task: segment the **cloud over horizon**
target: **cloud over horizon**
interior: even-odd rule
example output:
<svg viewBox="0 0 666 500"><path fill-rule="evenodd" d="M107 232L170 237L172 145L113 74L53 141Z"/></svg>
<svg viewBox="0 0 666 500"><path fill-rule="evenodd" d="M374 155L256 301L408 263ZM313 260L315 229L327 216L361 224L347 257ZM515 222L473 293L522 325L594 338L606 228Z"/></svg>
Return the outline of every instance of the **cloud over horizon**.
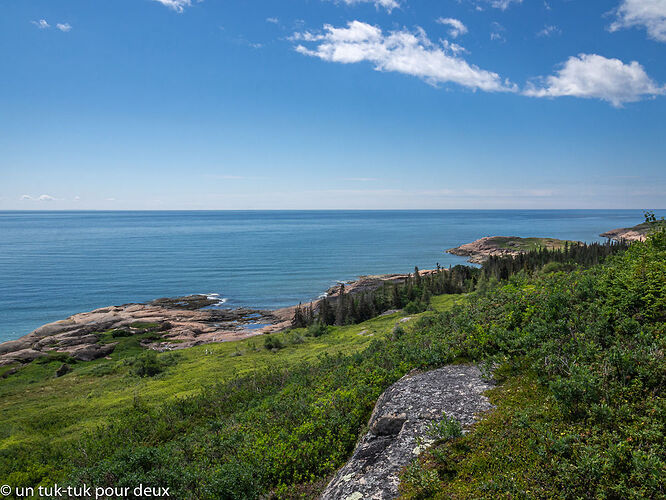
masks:
<svg viewBox="0 0 666 500"><path fill-rule="evenodd" d="M25 194L20 197L21 202L22 201L58 201L59 199L50 195L46 194L43 194L37 197L30 196L30 195Z"/></svg>

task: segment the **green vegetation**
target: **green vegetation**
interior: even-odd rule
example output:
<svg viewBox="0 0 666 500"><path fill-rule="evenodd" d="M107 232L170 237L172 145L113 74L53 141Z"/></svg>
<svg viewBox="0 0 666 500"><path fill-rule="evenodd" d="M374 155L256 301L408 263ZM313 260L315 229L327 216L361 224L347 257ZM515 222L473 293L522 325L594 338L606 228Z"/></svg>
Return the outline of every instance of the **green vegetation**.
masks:
<svg viewBox="0 0 666 500"><path fill-rule="evenodd" d="M562 250L567 245L575 245L580 243L578 242L558 239L554 238L532 237L525 238L517 237L510 237L496 236L488 239L488 242L500 248L504 248L522 252L534 251L543 249L554 250Z"/></svg>
<svg viewBox="0 0 666 500"><path fill-rule="evenodd" d="M199 395L214 383L234 380L251 374L314 362L321 356L347 356L364 349L373 341L389 334L402 313L395 313L356 325L318 329L301 329L233 342L206 345L165 353L154 353L141 347L140 342L155 337L158 325L141 325L139 333L127 336L108 331L101 334L101 342L119 342L109 359L100 359L90 362L77 362L65 355L55 354L24 366L3 367L1 375L19 367L17 372L0 379L0 484L8 483L31 486L65 480L70 472L71 459L81 440L139 404L144 408L157 408L181 399ZM276 352L263 348L264 337L278 339L283 348ZM435 306L441 310L451 306L459 297L449 296ZM61 377L54 376L63 363L70 363L72 371Z"/></svg>
<svg viewBox="0 0 666 500"><path fill-rule="evenodd" d="M437 316L429 327L433 333L449 331L455 337L462 355L497 366L496 377L503 383L489 394L497 408L473 428L466 436L438 444L404 472L402 488L404 498L663 498L666 493L666 400L663 395L666 384L666 234L662 230L643 243L637 243L605 265L569 273L519 274L475 297L471 308Z"/></svg>
<svg viewBox="0 0 666 500"><path fill-rule="evenodd" d="M421 276L418 269L402 283L387 282L375 290L357 294L346 293L344 284L340 285L339 295L326 297L320 301L315 312L312 304L307 308L297 306L292 323L293 327L303 327L317 323L324 325L344 325L360 323L390 310L404 309L408 314L415 314L425 311L428 307L433 294L458 294L473 291L479 271L467 266L456 266L448 269L438 268L435 272Z"/></svg>
<svg viewBox="0 0 666 500"><path fill-rule="evenodd" d="M405 498L663 498L666 485L666 401L662 395L666 380L666 234L662 231L632 246L582 247L570 251L531 251L522 261L509 258L479 270L470 270L464 295L435 295L421 301L427 280L412 281L413 299L397 287L380 291L383 297L397 293L403 307L416 300L429 309L396 326L402 312L335 327L314 319L308 327L239 342L205 345L173 353L145 354L139 341L151 331L128 337L105 333L105 341L120 342L109 360L70 364L74 371L57 378L53 376L64 360L30 363L0 382L0 482L21 486L64 482L114 486L157 485L170 487L172 496L179 499L312 498L351 453L379 394L409 371L463 361L481 362L502 383L489 394L497 408L466 434L449 418L430 430L437 443L404 471L402 489Z"/></svg>

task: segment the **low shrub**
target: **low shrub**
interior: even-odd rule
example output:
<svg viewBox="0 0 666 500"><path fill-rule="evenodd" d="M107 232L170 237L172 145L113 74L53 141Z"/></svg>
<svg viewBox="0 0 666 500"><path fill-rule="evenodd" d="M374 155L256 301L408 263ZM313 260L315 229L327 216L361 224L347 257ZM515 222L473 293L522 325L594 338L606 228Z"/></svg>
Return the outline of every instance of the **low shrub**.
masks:
<svg viewBox="0 0 666 500"><path fill-rule="evenodd" d="M313 337L319 337L328 333L329 331L329 327L322 323L317 321L309 326L307 330L307 335Z"/></svg>
<svg viewBox="0 0 666 500"><path fill-rule="evenodd" d="M266 336L264 340L264 345L265 349L270 350L278 350L284 348L284 346L282 342L278 337L274 336L270 335L272 336Z"/></svg>

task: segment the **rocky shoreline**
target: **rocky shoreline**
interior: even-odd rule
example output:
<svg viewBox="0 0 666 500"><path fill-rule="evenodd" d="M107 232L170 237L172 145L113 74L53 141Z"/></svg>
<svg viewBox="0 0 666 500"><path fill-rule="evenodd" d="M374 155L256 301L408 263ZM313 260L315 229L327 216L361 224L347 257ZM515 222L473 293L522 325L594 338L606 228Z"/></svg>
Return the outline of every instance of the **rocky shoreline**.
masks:
<svg viewBox="0 0 666 500"><path fill-rule="evenodd" d="M664 222L657 222L652 224L644 223L628 228L620 228L611 230L600 234L600 236L617 241L625 241L630 242L639 241L643 241L647 238L647 233L657 225L664 227Z"/></svg>
<svg viewBox="0 0 666 500"><path fill-rule="evenodd" d="M564 247L567 241L553 238L523 238L512 236L490 236L481 238L470 243L464 244L454 248L448 249L447 252L454 255L468 257L468 262L477 264L481 264L491 256L516 256L529 250L538 248L559 249Z"/></svg>
<svg viewBox="0 0 666 500"><path fill-rule="evenodd" d="M203 295L193 295L182 297L156 299L148 303L132 303L116 306L111 306L73 315L66 319L47 324L16 340L0 343L0 366L28 363L38 358L59 353L65 354L80 361L90 361L111 354L117 344L113 342L105 343L100 342L103 334L110 331L116 336L128 336L146 333L148 328L152 334L150 339L141 341L143 347L158 351L176 350L208 343L234 341L254 336L282 331L290 327L297 305L273 310L262 310L247 308L224 309L216 307L218 300ZM387 282L399 283L407 279L410 274L387 274L361 277L357 280L345 284L345 292L352 295L373 290ZM341 287L337 285L328 290L325 295L334 301L339 295ZM302 305L316 310L320 299ZM419 274L425 275L433 271L423 271Z"/></svg>

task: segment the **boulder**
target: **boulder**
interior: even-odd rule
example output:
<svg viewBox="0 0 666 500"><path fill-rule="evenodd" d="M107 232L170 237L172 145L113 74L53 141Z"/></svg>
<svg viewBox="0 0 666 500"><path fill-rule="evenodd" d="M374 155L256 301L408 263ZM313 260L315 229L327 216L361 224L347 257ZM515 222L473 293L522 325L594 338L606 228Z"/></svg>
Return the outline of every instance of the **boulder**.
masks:
<svg viewBox="0 0 666 500"><path fill-rule="evenodd" d="M108 344L94 344L78 346L70 350L67 349L63 349L64 352L68 352L71 356L80 361L91 361L108 355L113 352L117 343L112 343Z"/></svg>
<svg viewBox="0 0 666 500"><path fill-rule="evenodd" d="M56 377L60 377L63 376L72 371L72 368L67 364L62 364L55 373Z"/></svg>
<svg viewBox="0 0 666 500"><path fill-rule="evenodd" d="M464 427L472 424L479 413L489 410L491 405L483 393L492 386L482 378L478 367L465 365L452 365L424 373L408 374L385 391L378 400L368 425L369 430L360 440L350 460L338 471L321 496L321 500L381 500L392 499L398 496L399 475L403 468L418 456L434 440L429 435L429 427L446 416L458 420Z"/></svg>

